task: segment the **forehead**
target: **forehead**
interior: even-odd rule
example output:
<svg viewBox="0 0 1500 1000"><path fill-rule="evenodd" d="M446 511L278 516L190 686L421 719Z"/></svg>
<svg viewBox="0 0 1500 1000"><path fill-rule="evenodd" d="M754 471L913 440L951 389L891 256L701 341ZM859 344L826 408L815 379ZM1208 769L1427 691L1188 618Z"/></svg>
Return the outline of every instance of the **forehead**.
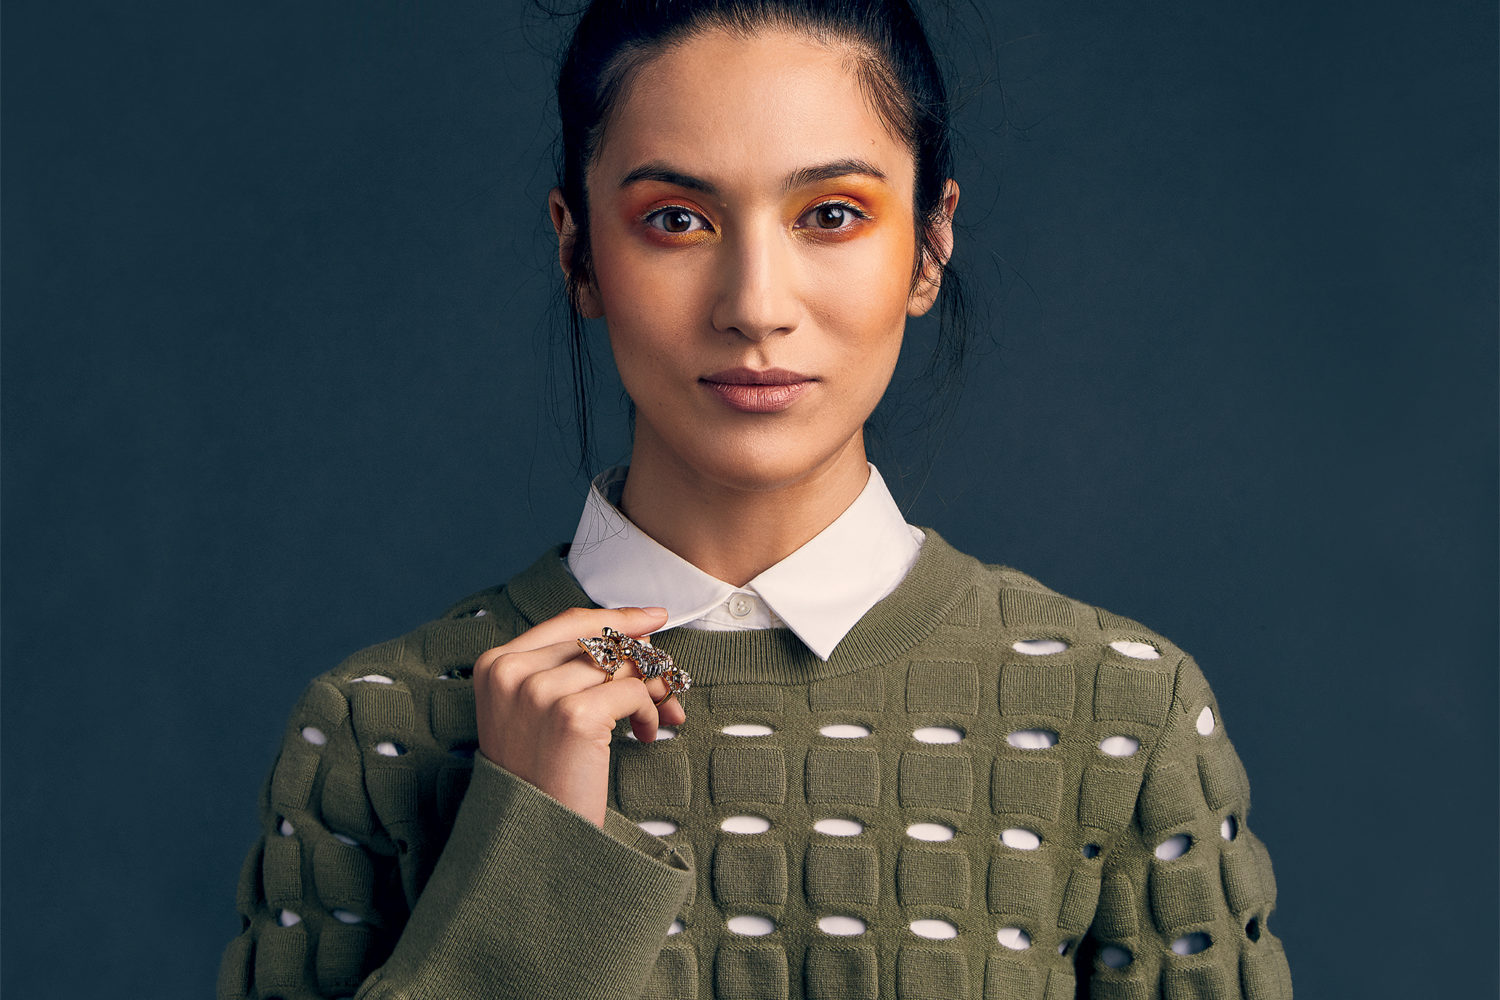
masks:
<svg viewBox="0 0 1500 1000"><path fill-rule="evenodd" d="M727 187L777 183L799 168L851 158L865 159L881 169L891 184L905 190L915 181L912 154L868 103L857 70L857 51L845 42L822 40L797 31L767 30L748 35L715 30L691 36L650 58L629 78L609 122L592 172L607 183L643 162L661 160Z"/></svg>

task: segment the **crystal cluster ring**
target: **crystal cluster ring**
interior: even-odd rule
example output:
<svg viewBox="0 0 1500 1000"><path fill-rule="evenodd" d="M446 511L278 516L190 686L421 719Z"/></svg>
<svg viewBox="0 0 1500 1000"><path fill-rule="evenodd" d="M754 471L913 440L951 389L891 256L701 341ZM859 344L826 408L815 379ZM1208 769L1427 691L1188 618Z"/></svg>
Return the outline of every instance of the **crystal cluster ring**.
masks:
<svg viewBox="0 0 1500 1000"><path fill-rule="evenodd" d="M612 628L605 627L600 636L583 637L576 640L578 644L594 663L599 668L612 678L621 663L618 640L623 636Z"/></svg>
<svg viewBox="0 0 1500 1000"><path fill-rule="evenodd" d="M669 654L651 644L649 638L637 638L626 635L610 627L604 627L600 636L579 638L578 644L596 665L612 678L624 661L628 660L634 663L643 679L662 678L667 685L668 693L655 703L659 705L672 697L686 692L691 687L691 678L687 672L676 666Z"/></svg>

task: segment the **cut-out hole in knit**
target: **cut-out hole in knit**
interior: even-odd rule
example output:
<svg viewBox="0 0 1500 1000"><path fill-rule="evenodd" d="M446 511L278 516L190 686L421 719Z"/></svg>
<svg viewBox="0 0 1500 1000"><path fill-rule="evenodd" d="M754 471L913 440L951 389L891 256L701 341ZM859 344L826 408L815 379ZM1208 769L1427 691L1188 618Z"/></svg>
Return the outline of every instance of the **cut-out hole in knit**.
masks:
<svg viewBox="0 0 1500 1000"><path fill-rule="evenodd" d="M856 724L831 724L822 727L819 731L822 736L838 739L855 739L869 736L871 731L868 727Z"/></svg>
<svg viewBox="0 0 1500 1000"><path fill-rule="evenodd" d="M310 744L317 746L325 745L327 741L327 736L321 729L312 726L308 726L301 729L301 734L304 740Z"/></svg>
<svg viewBox="0 0 1500 1000"><path fill-rule="evenodd" d="M1200 953L1210 947L1212 943L1211 937L1207 933L1201 932L1192 932L1178 938L1171 943L1172 952L1180 956L1188 956Z"/></svg>
<svg viewBox="0 0 1500 1000"><path fill-rule="evenodd" d="M1007 846L1020 850L1035 850L1039 848L1041 841L1040 836L1033 831L1022 828L1010 828L1003 831L1000 836L1001 841Z"/></svg>
<svg viewBox="0 0 1500 1000"><path fill-rule="evenodd" d="M683 932L684 926L681 920L674 920L669 927L667 931L668 936L679 934Z"/></svg>
<svg viewBox="0 0 1500 1000"><path fill-rule="evenodd" d="M760 724L741 723L724 726L720 731L725 735L741 737L750 737L771 735L773 731L772 727Z"/></svg>
<svg viewBox="0 0 1500 1000"><path fill-rule="evenodd" d="M915 729L912 736L918 741L927 744L953 744L962 741L964 734L961 730L951 727L934 726Z"/></svg>
<svg viewBox="0 0 1500 1000"><path fill-rule="evenodd" d="M463 744L450 748L449 753L453 756L460 759L472 759L477 751L477 745L473 744Z"/></svg>
<svg viewBox="0 0 1500 1000"><path fill-rule="evenodd" d="M1081 851L1083 857L1087 859L1092 859L1098 857L1100 853L1100 847L1096 844L1089 843L1082 846Z"/></svg>
<svg viewBox="0 0 1500 1000"><path fill-rule="evenodd" d="M826 934L837 936L857 936L863 934L867 928L864 921L856 917L844 915L830 915L818 919L818 928Z"/></svg>
<svg viewBox="0 0 1500 1000"><path fill-rule="evenodd" d="M277 829L280 835L286 837L293 836L295 832L293 825L283 816L279 821Z"/></svg>
<svg viewBox="0 0 1500 1000"><path fill-rule="evenodd" d="M863 832L864 826L860 821L844 818L825 818L815 822L813 827L816 832L831 836L837 836L841 837L856 836Z"/></svg>
<svg viewBox="0 0 1500 1000"><path fill-rule="evenodd" d="M929 842L942 842L952 840L956 831L952 827L935 823L919 823L910 825L907 829L907 834L914 839Z"/></svg>
<svg viewBox="0 0 1500 1000"><path fill-rule="evenodd" d="M1105 945L1098 951L1098 957L1102 964L1111 969L1122 969L1133 963L1133 955L1125 948L1115 945Z"/></svg>
<svg viewBox="0 0 1500 1000"><path fill-rule="evenodd" d="M1144 642L1128 640L1117 640L1109 644L1110 648L1128 657L1138 659L1159 659L1161 655L1157 648L1150 644Z"/></svg>
<svg viewBox="0 0 1500 1000"><path fill-rule="evenodd" d="M1202 736L1208 736L1212 734L1216 727L1216 719L1210 706L1204 706L1197 718L1195 723L1197 732Z"/></svg>
<svg viewBox="0 0 1500 1000"><path fill-rule="evenodd" d="M1100 742L1099 749L1104 753L1113 757L1122 758L1134 755L1140 748L1139 740L1127 736L1118 735L1108 737Z"/></svg>
<svg viewBox="0 0 1500 1000"><path fill-rule="evenodd" d="M488 613L487 609L480 608L471 612L471 617L477 618L486 617Z"/></svg>
<svg viewBox="0 0 1500 1000"><path fill-rule="evenodd" d="M342 833L332 833L334 839L348 846L359 846L357 841L352 837Z"/></svg>
<svg viewBox="0 0 1500 1000"><path fill-rule="evenodd" d="M1006 738L1008 745L1020 749L1045 749L1056 745L1058 741L1058 734L1054 731L1042 729L1016 730L1008 734Z"/></svg>
<svg viewBox="0 0 1500 1000"><path fill-rule="evenodd" d="M764 916L750 914L732 917L727 920L726 925L731 933L744 936L763 936L772 933L775 928L774 922L769 918Z"/></svg>
<svg viewBox="0 0 1500 1000"><path fill-rule="evenodd" d="M1176 860L1188 852L1192 844L1192 838L1185 834L1179 834L1168 838L1156 846L1154 853L1157 859L1164 861Z"/></svg>
<svg viewBox="0 0 1500 1000"><path fill-rule="evenodd" d="M948 940L956 937L958 932L956 926L944 920L930 918L913 921L909 926L913 934L926 939L935 940Z"/></svg>
<svg viewBox="0 0 1500 1000"><path fill-rule="evenodd" d="M380 741L375 748L377 753L383 756L394 757L403 755L406 751L404 746L398 743L391 741Z"/></svg>
<svg viewBox="0 0 1500 1000"><path fill-rule="evenodd" d="M1234 815L1230 814L1224 818L1220 826L1221 837L1226 841L1234 841L1238 834L1238 821Z"/></svg>
<svg viewBox="0 0 1500 1000"><path fill-rule="evenodd" d="M393 679L385 675L377 674L369 674L354 678L349 683L372 683L376 684L389 685L394 683Z"/></svg>
<svg viewBox="0 0 1500 1000"><path fill-rule="evenodd" d="M1003 946L1012 950L1027 950L1031 945L1031 939L1028 933L1019 927L1001 927L997 933L997 940Z"/></svg>
<svg viewBox="0 0 1500 1000"><path fill-rule="evenodd" d="M678 824L669 820L645 820L637 825L644 831L655 836L664 837L675 833L678 829Z"/></svg>
<svg viewBox="0 0 1500 1000"><path fill-rule="evenodd" d="M738 815L725 818L720 824L722 831L738 834L756 834L765 832L770 829L771 823L768 818L752 815Z"/></svg>
<svg viewBox="0 0 1500 1000"><path fill-rule="evenodd" d="M472 675L472 668L460 667L455 667L436 675L438 680L460 680L469 679Z"/></svg>
<svg viewBox="0 0 1500 1000"><path fill-rule="evenodd" d="M1068 643L1054 639L1033 639L1014 642L1012 648L1016 651L1028 655L1047 655L1059 653L1065 651L1068 647Z"/></svg>
<svg viewBox="0 0 1500 1000"><path fill-rule="evenodd" d="M278 923L283 927L290 927L300 923L302 919L300 915L291 911L283 909L278 916Z"/></svg>
<svg viewBox="0 0 1500 1000"><path fill-rule="evenodd" d="M1245 932L1248 939L1253 942L1258 942L1261 936L1260 921L1255 918L1251 918L1245 926Z"/></svg>
<svg viewBox="0 0 1500 1000"><path fill-rule="evenodd" d="M655 742L672 739L677 735L677 731L674 727L663 725L659 725L656 733ZM624 738L634 741L640 742L633 730L627 727L624 732Z"/></svg>
<svg viewBox="0 0 1500 1000"><path fill-rule="evenodd" d="M363 922L362 918L357 914L345 909L335 909L330 912L334 918L340 922L346 924L358 924Z"/></svg>
<svg viewBox="0 0 1500 1000"><path fill-rule="evenodd" d="M1063 956L1067 955L1069 950L1074 943L1072 939L1063 939L1058 946L1058 954Z"/></svg>

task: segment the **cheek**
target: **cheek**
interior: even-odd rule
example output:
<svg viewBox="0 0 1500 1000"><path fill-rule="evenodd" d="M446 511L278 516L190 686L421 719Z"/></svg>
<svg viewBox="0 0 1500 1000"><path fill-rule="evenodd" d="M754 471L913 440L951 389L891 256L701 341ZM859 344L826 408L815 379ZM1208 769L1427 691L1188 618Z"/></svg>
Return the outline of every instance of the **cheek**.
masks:
<svg viewBox="0 0 1500 1000"><path fill-rule="evenodd" d="M648 255L633 252L624 241L613 239L606 232L593 245L594 275L608 333L618 366L623 370L638 362L654 365L671 356L673 343L680 343L680 333L692 314L694 297L682 274L661 266Z"/></svg>
<svg viewBox="0 0 1500 1000"><path fill-rule="evenodd" d="M638 254L632 254L627 243L607 230L592 236L592 252L595 283L609 319L632 320L647 310L647 304L665 305L671 300L665 296L668 283L660 268L647 267Z"/></svg>
<svg viewBox="0 0 1500 1000"><path fill-rule="evenodd" d="M831 265L821 270L817 295L819 316L829 329L839 331L849 346L864 353L894 361L905 325L909 286L915 249L914 238L908 233L867 240L842 248Z"/></svg>

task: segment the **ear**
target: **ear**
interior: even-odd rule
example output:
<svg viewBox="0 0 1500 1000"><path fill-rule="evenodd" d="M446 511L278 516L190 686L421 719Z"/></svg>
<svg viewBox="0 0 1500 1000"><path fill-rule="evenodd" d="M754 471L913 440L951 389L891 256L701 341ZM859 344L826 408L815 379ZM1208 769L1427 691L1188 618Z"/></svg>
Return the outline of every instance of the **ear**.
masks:
<svg viewBox="0 0 1500 1000"><path fill-rule="evenodd" d="M907 315L913 317L921 316L928 312L936 301L940 288L943 269L951 257L953 246L953 219L960 193L957 183L950 178L945 183L939 218L934 226L936 255L924 251L920 275L908 300Z"/></svg>
<svg viewBox="0 0 1500 1000"><path fill-rule="evenodd" d="M560 267L570 285L573 285L572 262L572 251L577 235L577 227L560 190L555 187L548 194L549 214L558 238ZM604 315L596 288L591 281L576 283L576 305L581 315L588 319L597 319Z"/></svg>

